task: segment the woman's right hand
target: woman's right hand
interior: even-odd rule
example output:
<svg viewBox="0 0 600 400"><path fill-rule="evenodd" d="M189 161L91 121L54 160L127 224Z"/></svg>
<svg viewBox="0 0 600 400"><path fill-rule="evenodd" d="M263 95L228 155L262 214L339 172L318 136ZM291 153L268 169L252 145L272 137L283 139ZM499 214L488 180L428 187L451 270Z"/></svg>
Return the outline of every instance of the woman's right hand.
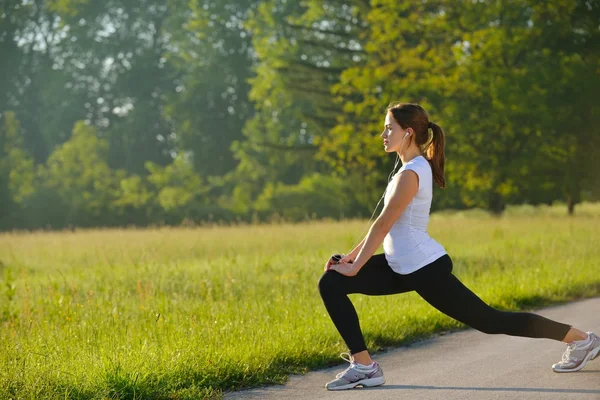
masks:
<svg viewBox="0 0 600 400"><path fill-rule="evenodd" d="M335 263L335 260L333 259L333 255L332 255L325 264L324 269L325 273L329 268L329 267Z"/></svg>
<svg viewBox="0 0 600 400"><path fill-rule="evenodd" d="M332 255L329 260L325 263L324 271L327 271L331 265L341 263L353 263L355 257L351 254L347 255L343 255L343 257L338 261L335 260Z"/></svg>
<svg viewBox="0 0 600 400"><path fill-rule="evenodd" d="M355 259L355 256L352 254L351 254L344 256L340 261L340 263L353 263Z"/></svg>

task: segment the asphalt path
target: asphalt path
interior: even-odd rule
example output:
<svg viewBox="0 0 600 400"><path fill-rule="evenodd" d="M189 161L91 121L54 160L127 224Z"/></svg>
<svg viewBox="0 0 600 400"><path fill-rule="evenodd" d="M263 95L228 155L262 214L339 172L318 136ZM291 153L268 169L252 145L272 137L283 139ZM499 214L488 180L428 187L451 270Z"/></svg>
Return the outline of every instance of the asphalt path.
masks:
<svg viewBox="0 0 600 400"><path fill-rule="evenodd" d="M358 388L340 391L328 391L324 386L326 382L334 378L336 374L346 368L348 364L340 359L340 365L302 375L295 375L285 384L227 393L223 394L225 399L328 399L408 399L415 400L490 399L600 400L600 356L588 363L584 369L573 373L554 373L550 366L560 360L567 344L553 340L516 337L505 335L489 335L470 329L442 335L374 355L382 367L386 380L385 385L371 388ZM600 334L600 297L532 311L548 318L572 325L585 331L593 331Z"/></svg>

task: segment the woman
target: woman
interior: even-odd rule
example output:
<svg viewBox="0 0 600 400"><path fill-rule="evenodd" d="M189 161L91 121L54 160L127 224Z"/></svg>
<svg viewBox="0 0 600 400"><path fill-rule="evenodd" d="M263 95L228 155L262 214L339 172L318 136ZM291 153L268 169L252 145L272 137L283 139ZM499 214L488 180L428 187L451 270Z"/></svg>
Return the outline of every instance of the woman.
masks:
<svg viewBox="0 0 600 400"><path fill-rule="evenodd" d="M337 263L333 257L325 264L325 272L319 280L319 290L327 311L350 351L349 367L325 385L330 390L348 389L358 386L377 386L385 382L382 370L378 363L372 360L367 350L356 312L347 295L353 293L372 295L385 295L415 291L430 304L447 315L484 333L555 339L568 344L562 360L551 367L556 372L570 372L579 370L600 353L600 337L591 332L586 332L532 313L499 311L489 306L460 282L452 273L452 262L444 247L431 238L426 231L432 198L433 181L444 189L444 133L437 124L430 122L424 109L416 104L393 104L388 107L382 136L386 152L397 151L403 166L388 184L384 198L384 208L361 243ZM372 255L383 241L384 254ZM433 132L430 139L429 128Z"/></svg>

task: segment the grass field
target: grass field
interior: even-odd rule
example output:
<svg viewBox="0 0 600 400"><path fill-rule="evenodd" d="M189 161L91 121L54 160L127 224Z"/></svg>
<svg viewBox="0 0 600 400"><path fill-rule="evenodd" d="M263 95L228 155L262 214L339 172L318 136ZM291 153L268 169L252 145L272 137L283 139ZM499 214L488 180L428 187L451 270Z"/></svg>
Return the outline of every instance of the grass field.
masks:
<svg viewBox="0 0 600 400"><path fill-rule="evenodd" d="M219 396L224 391L270 382L283 382L288 374L340 362L339 353L346 350L319 297L317 283L327 257L334 252L346 252L367 228L366 221L310 222L294 225L275 225L137 230L97 230L51 233L13 233L0 236L0 398L49 399L193 399ZM509 209L501 219L479 212L439 213L432 216L429 233L446 247L454 262L454 273L482 299L497 308L508 310L526 309L600 294L600 204L579 205L576 217L565 216L566 207L541 208L519 207ZM438 312L413 293L392 296L372 297L352 294L370 350L407 343L439 331L465 327Z"/></svg>

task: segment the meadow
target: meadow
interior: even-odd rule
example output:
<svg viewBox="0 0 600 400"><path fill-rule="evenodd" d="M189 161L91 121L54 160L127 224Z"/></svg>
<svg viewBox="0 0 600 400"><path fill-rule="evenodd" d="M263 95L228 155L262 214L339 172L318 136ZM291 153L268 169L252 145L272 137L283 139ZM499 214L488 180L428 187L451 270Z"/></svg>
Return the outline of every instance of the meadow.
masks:
<svg viewBox="0 0 600 400"><path fill-rule="evenodd" d="M347 350L330 320L318 294L317 283L329 254L349 251L368 227L366 219L279 224L175 228L83 230L56 232L17 232L0 234L0 399L178 399L219 398L223 392L268 383L283 383L288 375L342 362L338 353ZM480 211L433 213L428 232L446 247L454 262L454 273L482 299L498 309L523 310L600 295L600 204L581 204L573 217L566 216L566 207L512 207L499 219ZM414 293L391 296L350 296L356 306L369 349L376 351L421 339L438 332L457 330L466 327L437 311Z"/></svg>

